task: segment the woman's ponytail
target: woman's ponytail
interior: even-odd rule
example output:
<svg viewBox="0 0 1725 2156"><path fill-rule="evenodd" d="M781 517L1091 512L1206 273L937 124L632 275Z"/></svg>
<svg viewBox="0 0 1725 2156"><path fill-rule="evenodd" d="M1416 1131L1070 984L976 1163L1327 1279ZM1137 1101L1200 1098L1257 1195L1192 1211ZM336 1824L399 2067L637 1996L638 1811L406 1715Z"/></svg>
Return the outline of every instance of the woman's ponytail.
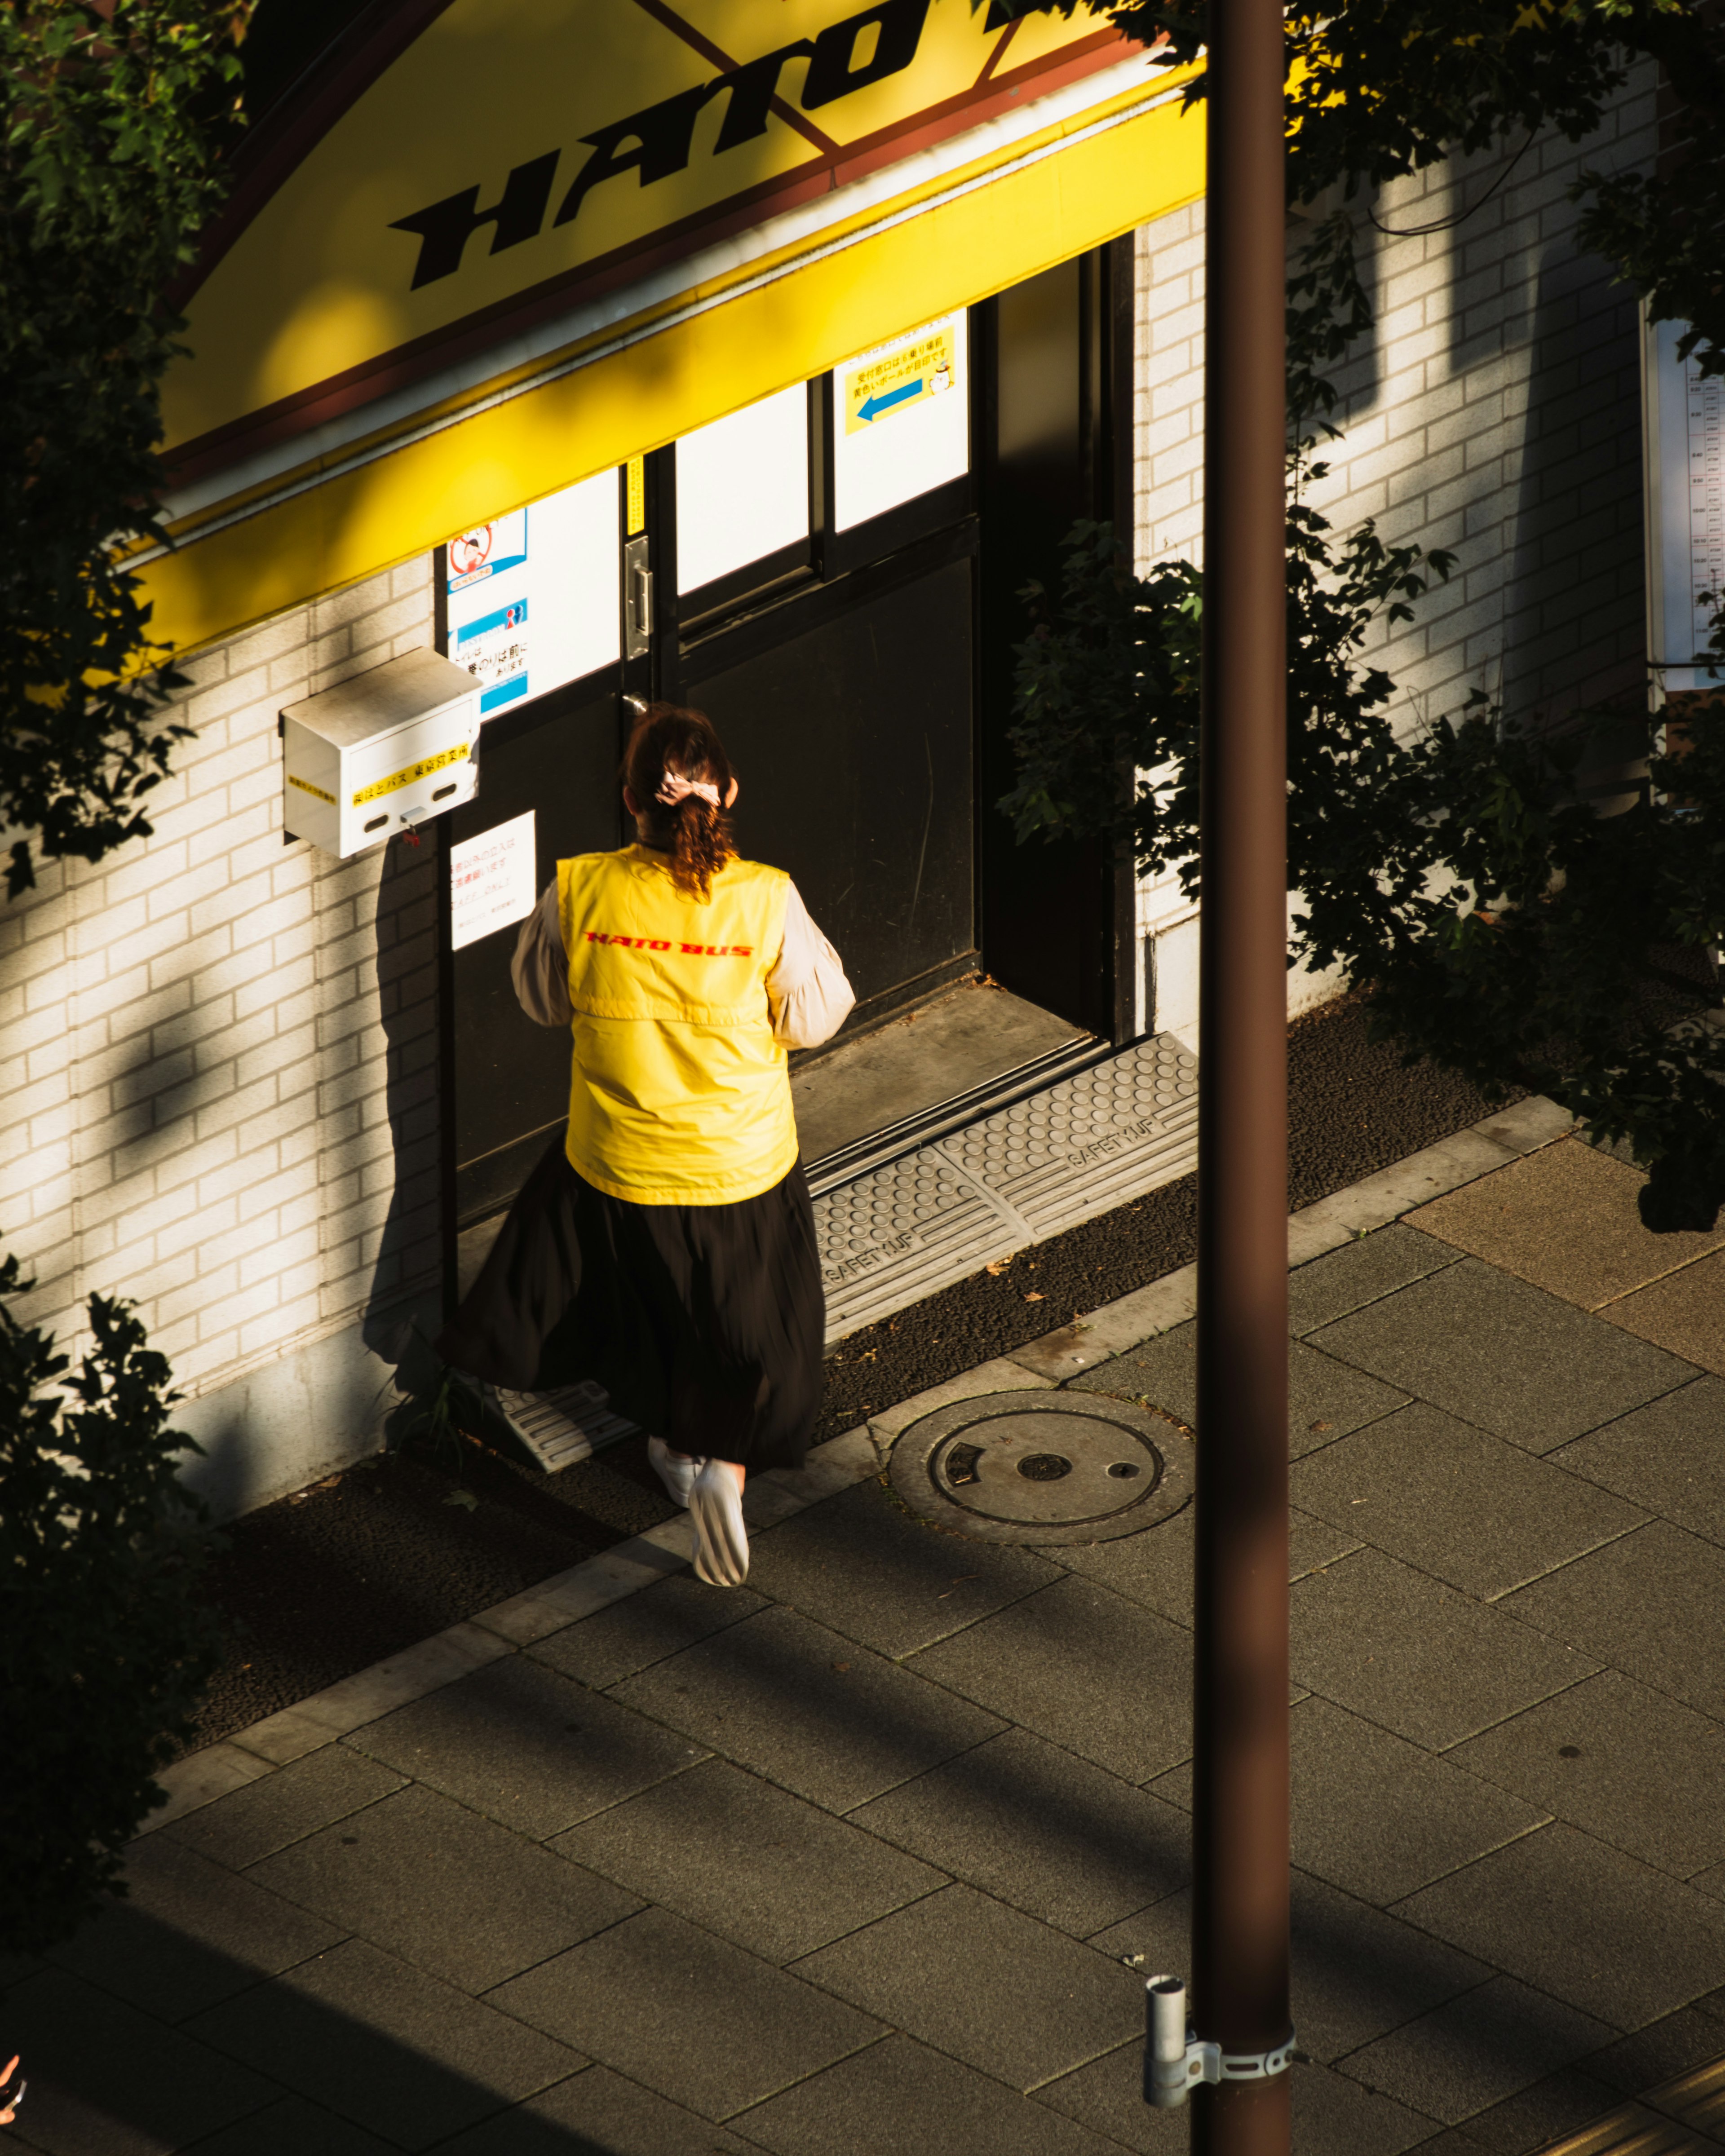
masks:
<svg viewBox="0 0 1725 2156"><path fill-rule="evenodd" d="M647 706L637 718L623 761L622 778L636 799L649 834L646 843L670 855L673 880L679 890L704 901L709 895L712 877L737 855L726 805L735 783L728 760L711 723L700 712L660 703Z"/></svg>

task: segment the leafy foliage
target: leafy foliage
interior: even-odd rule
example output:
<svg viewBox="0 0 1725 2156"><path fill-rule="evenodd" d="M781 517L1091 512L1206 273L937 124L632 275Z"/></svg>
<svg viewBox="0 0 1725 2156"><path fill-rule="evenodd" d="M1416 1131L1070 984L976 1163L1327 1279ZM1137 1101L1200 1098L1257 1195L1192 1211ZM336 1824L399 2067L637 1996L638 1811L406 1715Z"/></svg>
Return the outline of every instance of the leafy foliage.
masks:
<svg viewBox="0 0 1725 2156"><path fill-rule="evenodd" d="M147 609L123 557L128 547L159 538L159 379L182 326L160 300L222 192L218 110L239 67L234 51L251 0L45 0L0 10L0 54L8 108L0 162L0 362L8 391L0 405L0 506L8 540L0 567L0 822L23 833L12 845L7 885L13 896L33 883L33 850L94 860L150 828L143 805L186 730L165 720L162 707L180 676L140 674L140 662L167 655L149 644Z"/></svg>
<svg viewBox="0 0 1725 2156"><path fill-rule="evenodd" d="M221 1649L218 1621L199 1596L199 1573L210 1545L203 1508L179 1488L175 1464L193 1441L169 1428L169 1369L126 1303L95 1296L90 1307L95 1345L74 1373L44 1332L21 1326L0 1300L0 1698L5 1702L8 1762L0 1788L0 1948L36 1952L66 1937L116 1890L123 1847L162 1793L151 1778L182 1738ZM16 1258L0 1259L0 1298L25 1290Z"/></svg>
<svg viewBox="0 0 1725 2156"><path fill-rule="evenodd" d="M1289 196L1309 203L1334 187L1349 198L1456 155L1499 151L1512 158L1547 131L1579 142L1594 130L1636 59L1659 60L1686 100L1679 120L1681 163L1658 177L1584 172L1574 192L1591 203L1582 226L1583 244L1604 254L1650 302L1654 316L1689 322L1706 372L1725 372L1725 28L1687 0L1296 0L1284 11L1289 73ZM1171 56L1183 64L1199 57L1209 33L1209 0L1123 0L1108 11L1122 29L1147 44L1165 37ZM1206 85L1200 72L1185 90L1188 106L1203 102Z"/></svg>
<svg viewBox="0 0 1725 2156"><path fill-rule="evenodd" d="M1363 656L1376 626L1405 620L1448 555L1384 544L1370 521L1342 536L1306 501L1337 398L1326 375L1372 317L1355 265L1353 214L1343 207L1318 223L1288 282L1289 881L1298 894L1292 952L1320 966L1340 964L1373 995L1375 1027L1497 1092L1512 1078L1551 1094L1651 1168L1643 1217L1660 1228L1710 1224L1725 1192L1725 1045L1713 952L1725 939L1725 703L1697 709L1626 810L1602 816L1580 786L1588 731L1640 729L1640 753L1651 747L1645 720L1594 712L1564 740L1514 730L1481 694L1410 742L1399 741L1388 717L1394 683ZM1459 151L1512 145L1550 126L1576 140L1592 129L1638 53L1666 59L1688 95L1689 160L1674 181L1584 175L1584 244L1607 246L1660 314L1681 316L1704 370L1725 372L1725 29L1678 0L1565 0L1534 9L1486 0L1343 0L1328 8L1289 7L1291 197L1351 196ZM1200 572L1183 561L1127 575L1106 526L1081 525L1069 536L1061 593L1028 593L1040 619L1018 655L1017 785L1002 803L1020 835L1104 834L1155 872L1177 866L1188 894L1198 893ZM1165 33L1178 59L1195 58L1208 29L1208 8L1126 0L1114 18L1145 39ZM1725 654L1725 611L1713 646Z"/></svg>
<svg viewBox="0 0 1725 2156"><path fill-rule="evenodd" d="M125 551L159 536L158 384L180 326L160 300L220 193L219 121L251 0L26 0L0 13L7 100L0 167L0 503L8 540L0 569L0 824L12 828L8 895L32 886L34 854L95 860L151 829L143 805L187 729L166 721L162 706L181 677L138 670L160 659ZM161 1794L151 1776L173 1753L220 1650L216 1621L199 1597L207 1520L176 1481L176 1462L192 1441L168 1428L170 1370L126 1301L91 1298L94 1348L74 1373L48 1335L18 1323L3 1300L27 1286L11 1256L0 1260L0 1697L5 1705L8 1762L0 1791L0 1947L36 1951L64 1937L117 1890L122 1848Z"/></svg>

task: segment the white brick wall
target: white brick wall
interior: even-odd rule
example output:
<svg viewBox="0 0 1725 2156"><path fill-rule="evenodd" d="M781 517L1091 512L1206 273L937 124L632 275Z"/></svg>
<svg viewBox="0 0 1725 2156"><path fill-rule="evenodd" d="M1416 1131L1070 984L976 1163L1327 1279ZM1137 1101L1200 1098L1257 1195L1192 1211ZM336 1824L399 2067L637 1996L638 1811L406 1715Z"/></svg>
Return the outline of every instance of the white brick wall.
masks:
<svg viewBox="0 0 1725 2156"><path fill-rule="evenodd" d="M18 1314L50 1325L76 1353L91 1291L129 1296L190 1399L209 1398L257 1368L425 1295L439 1276L434 853L393 844L344 863L284 839L277 715L283 706L432 640L429 562L374 576L195 657L182 712L197 737L177 750L174 777L149 798L154 836L125 846L100 865L49 864L36 891L0 912L0 1248L17 1251L39 1281Z"/></svg>
<svg viewBox="0 0 1725 2156"><path fill-rule="evenodd" d="M1615 170L1650 165L1656 144L1653 74L1643 69L1620 95L1600 133L1579 146L1558 137L1534 145L1488 200L1481 198L1502 167L1496 157L1439 167L1392 187L1371 205L1379 223L1401 232L1478 208L1454 229L1401 238L1364 228L1361 250L1378 321L1334 377L1343 395L1330 476L1310 497L1341 532L1371 516L1386 540L1454 549L1459 557L1452 578L1420 605L1414 624L1376 638L1368 654L1398 681L1394 719L1404 729L1460 709L1471 687L1481 686L1518 720L1559 719L1582 703L1640 692L1645 661L1638 350L1635 300L1599 259L1579 254L1568 186L1586 164ZM1204 208L1200 203L1142 229L1138 242L1136 556L1141 571L1169 555L1199 559L1202 541ZM1158 1024L1189 1029L1195 1016L1195 927L1171 881L1140 889L1140 932L1158 937ZM1298 1009L1332 988L1294 977L1290 1001Z"/></svg>

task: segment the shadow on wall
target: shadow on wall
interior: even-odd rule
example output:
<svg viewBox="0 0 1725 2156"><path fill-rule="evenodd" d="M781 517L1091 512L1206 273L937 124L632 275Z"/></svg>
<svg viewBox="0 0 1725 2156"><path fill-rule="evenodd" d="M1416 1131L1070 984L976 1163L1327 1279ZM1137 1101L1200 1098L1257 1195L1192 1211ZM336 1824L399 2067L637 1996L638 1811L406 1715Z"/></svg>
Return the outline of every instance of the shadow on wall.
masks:
<svg viewBox="0 0 1725 2156"><path fill-rule="evenodd" d="M336 963L358 967L360 993L320 1015L319 1148L322 1280L328 1314L360 1305L336 1329L175 1410L175 1422L202 1445L205 1457L188 1460L182 1479L223 1520L254 1509L381 1449L385 1419L400 1400L396 1373L436 1331L440 1312L437 958L437 850L429 841L413 848L397 840L388 845L376 885L370 959L336 952ZM379 1023L385 1040L382 1065L366 1034Z"/></svg>
<svg viewBox="0 0 1725 2156"><path fill-rule="evenodd" d="M1543 252L1534 276L1530 379L1505 608L1503 701L1510 718L1553 726L1588 705L1621 701L1635 713L1645 709L1645 660L1640 367L1635 302L1600 260L1553 246ZM1596 783L1640 752L1636 743L1600 740L1589 757Z"/></svg>

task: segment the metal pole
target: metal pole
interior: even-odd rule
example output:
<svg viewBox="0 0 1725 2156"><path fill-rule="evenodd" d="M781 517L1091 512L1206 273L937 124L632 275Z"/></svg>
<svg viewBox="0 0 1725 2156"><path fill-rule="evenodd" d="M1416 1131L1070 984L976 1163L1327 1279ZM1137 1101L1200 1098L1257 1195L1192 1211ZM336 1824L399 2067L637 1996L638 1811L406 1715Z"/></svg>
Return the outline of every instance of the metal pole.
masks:
<svg viewBox="0 0 1725 2156"><path fill-rule="evenodd" d="M1203 739L1194 2004L1200 2033L1230 2053L1264 2053L1286 2041L1289 2028L1283 56L1281 0L1213 0L1208 63L1205 597ZM1285 2156L1290 2147L1290 2076L1287 2071L1194 2090L1194 2148L1197 2156Z"/></svg>

